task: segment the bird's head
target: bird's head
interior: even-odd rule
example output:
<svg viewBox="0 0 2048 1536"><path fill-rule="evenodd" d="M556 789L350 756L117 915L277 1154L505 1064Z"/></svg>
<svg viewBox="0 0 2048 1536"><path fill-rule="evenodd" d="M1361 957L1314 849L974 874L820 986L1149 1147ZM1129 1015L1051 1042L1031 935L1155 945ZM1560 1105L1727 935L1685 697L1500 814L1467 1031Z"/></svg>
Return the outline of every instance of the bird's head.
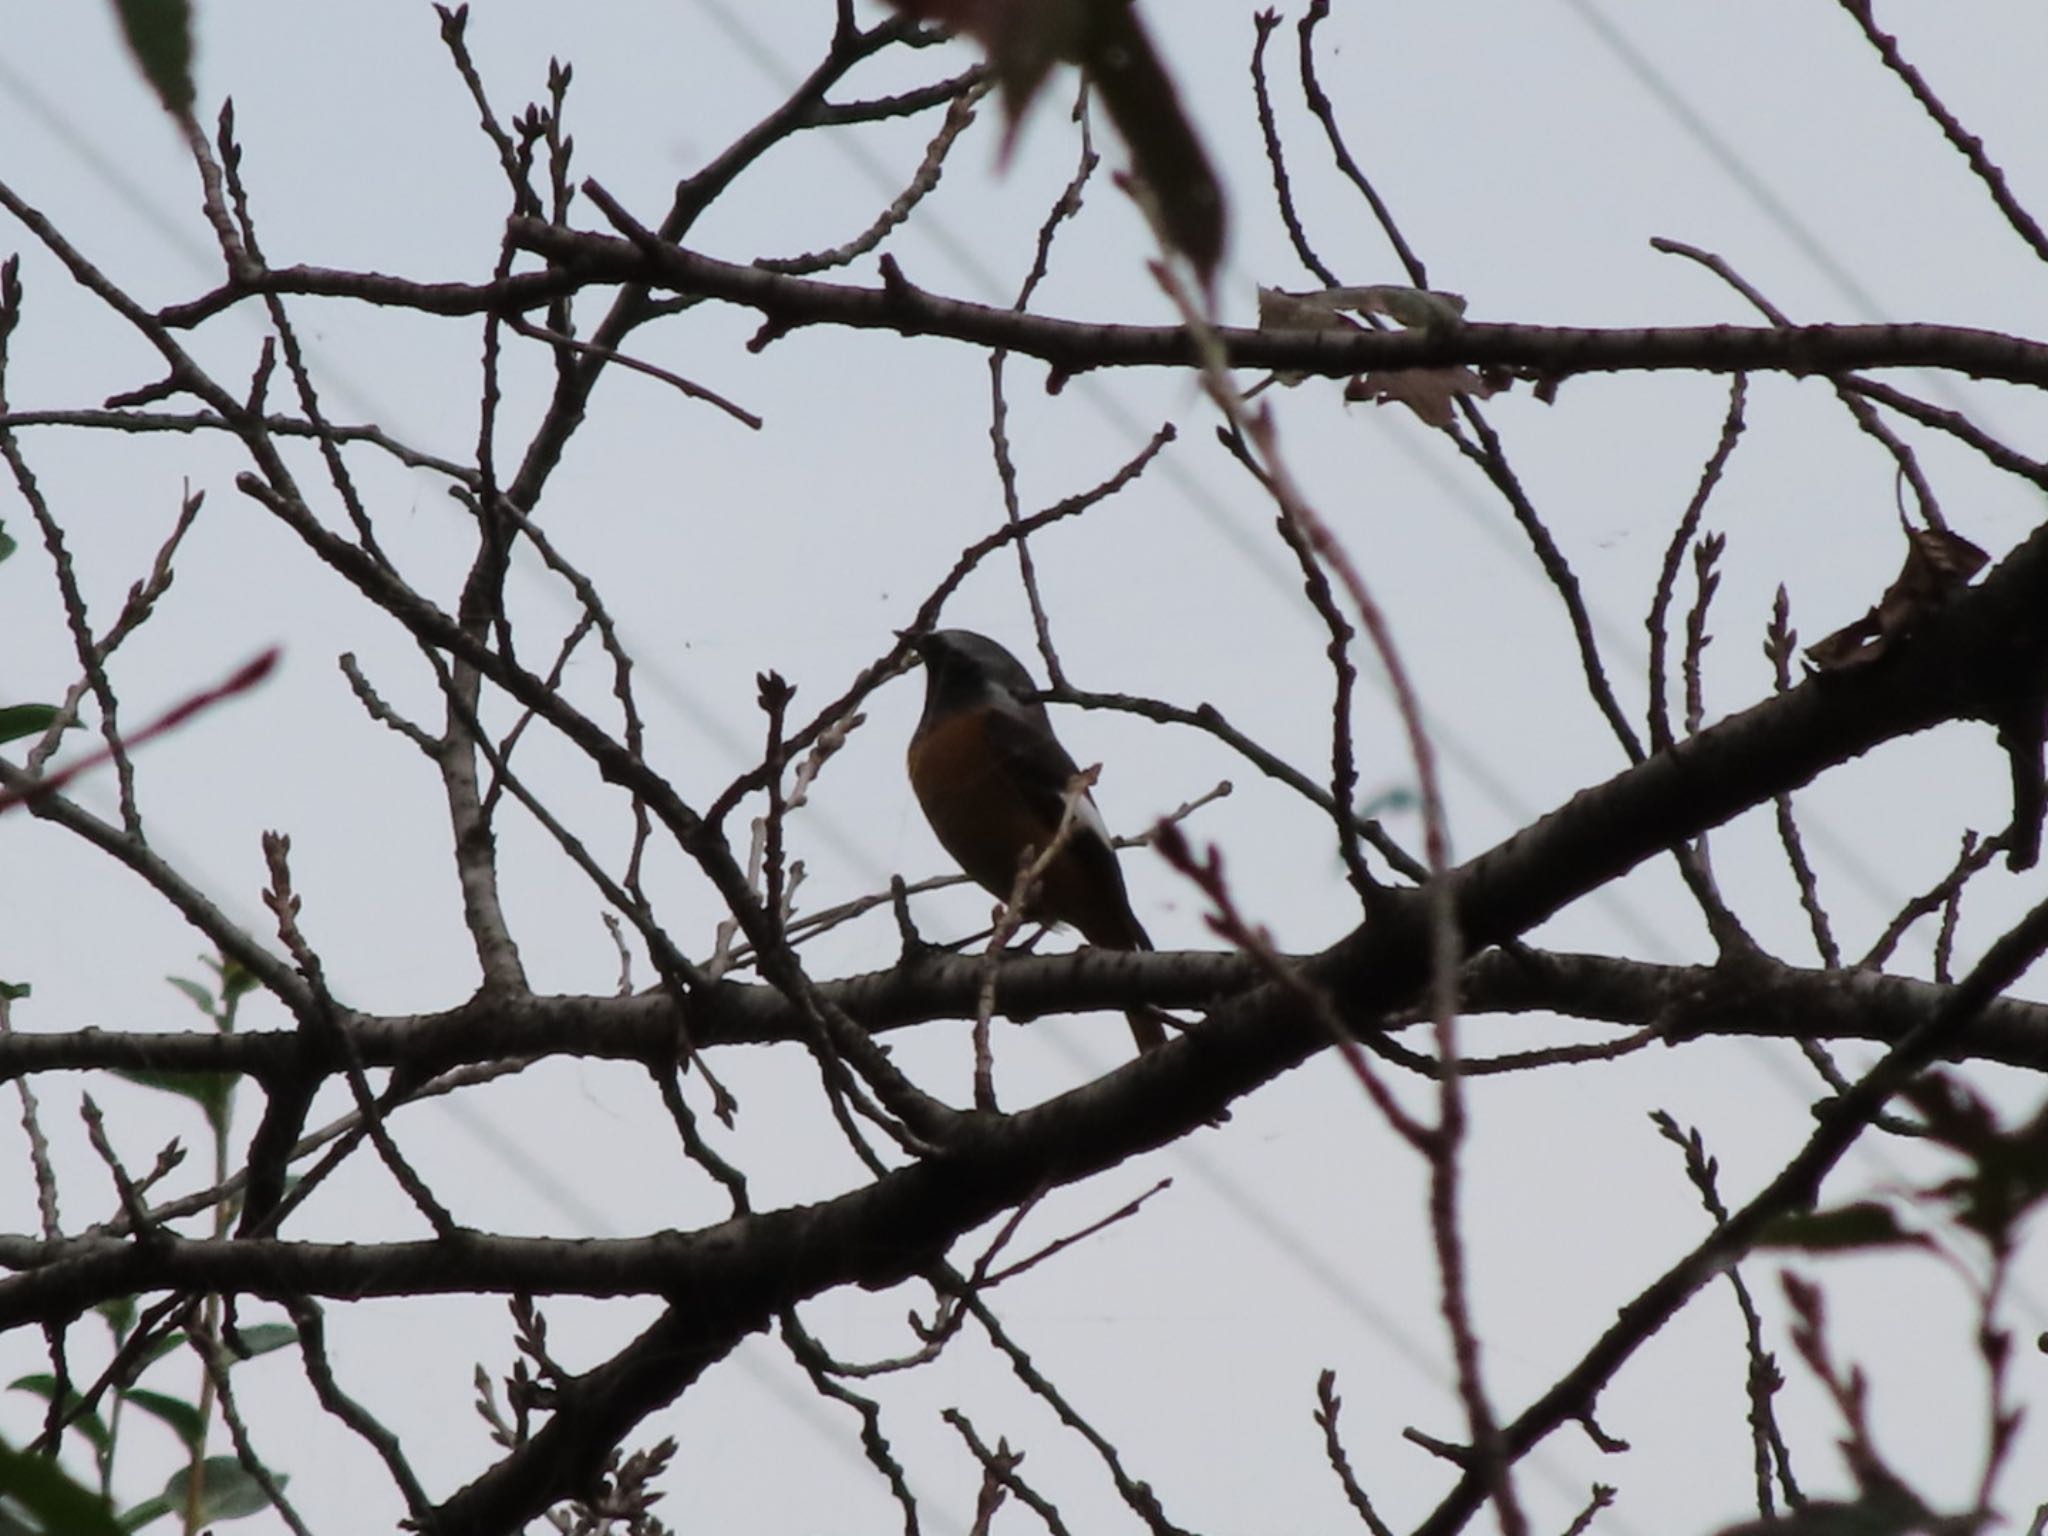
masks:
<svg viewBox="0 0 2048 1536"><path fill-rule="evenodd" d="M927 699L963 703L992 696L1026 705L1037 689L1028 671L1010 652L996 642L975 632L958 629L944 629L907 636L927 671Z"/></svg>

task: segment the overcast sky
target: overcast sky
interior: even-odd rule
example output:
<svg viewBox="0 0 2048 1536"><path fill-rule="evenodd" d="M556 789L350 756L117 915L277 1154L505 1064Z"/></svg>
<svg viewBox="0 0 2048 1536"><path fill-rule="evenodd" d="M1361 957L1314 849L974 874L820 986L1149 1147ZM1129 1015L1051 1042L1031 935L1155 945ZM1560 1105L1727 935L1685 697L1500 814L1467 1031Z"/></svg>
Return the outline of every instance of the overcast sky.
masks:
<svg viewBox="0 0 2048 1536"><path fill-rule="evenodd" d="M1490 0L1372 7L1348 0L1323 29L1322 73L1347 133L1440 288L1466 295L1471 319L1605 326L1752 322L1750 309L1703 267L1650 249L1661 235L1716 251L1795 319L1933 321L2048 334L2048 283L1961 161L1833 4ZM1337 1369L1357 1469L1397 1529L1429 1510L1447 1478L1400 1430L1459 1436L1415 1162L1327 1059L1256 1094L1229 1124L1049 1200L1033 1229L1049 1239L1172 1177L1147 1212L998 1294L1003 1315L1184 1526L1215 1532L1323 1531L1348 1517L1309 1418L1317 1370ZM600 587L637 655L652 756L699 805L760 751L754 673L776 667L813 709L884 649L961 547L1000 522L983 355L947 342L804 330L752 355L753 315L708 306L637 335L632 350L763 415L759 434L642 376L609 376L539 515ZM114 674L129 720L142 720L274 644L282 673L140 761L153 845L258 933L262 829L288 831L307 932L350 1005L395 1013L453 1006L475 986L434 774L353 702L335 659L350 650L387 699L431 723L432 682L409 642L236 491L226 442L41 430L22 435L102 622L146 568L188 484L208 495L169 598ZM1011 365L1010 415L1026 511L1102 481L1167 419L1181 438L1131 492L1035 545L1063 656L1077 685L1204 702L1312 773L1328 756L1323 646L1257 488L1215 444L1207 403L1177 374L1085 378L1048 397L1040 364ZM1491 1386L1510 1415L1575 1359L1623 1301L1703 1232L1703 1215L1647 1111L1701 1126L1735 1204L1803 1138L1819 1085L1792 1047L1724 1041L1477 1085L1467 1224ZM1278 398L1288 458L1388 611L1446 760L1454 854L1469 857L1625 762L1585 692L1559 605L1497 496L1419 421L1312 384ZM426 5L211 3L199 20L202 117L230 95L268 258L477 282L495 259L506 190ZM542 91L550 55L571 63L576 166L653 223L674 185L777 102L823 50L830 5L500 3L474 7L470 46L502 115ZM97 4L19 7L0 58L0 176L148 305L194 297L218 279L190 164ZM1730 538L1707 661L1710 718L1770 692L1760 639L1780 583L1808 641L1862 613L1902 559L1891 463L1820 382L1756 378L1744 437L1707 519ZM408 1151L465 1224L509 1232L618 1236L718 1219L719 1193L683 1167L644 1073L561 1061L396 1124ZM1570 380L1552 405L1519 388L1486 409L1586 591L1618 695L1641 722L1645 615L1662 551L1721 427L1726 379L1640 374ZM1595 1478L1623 1488L1601 1531L1704 1531L1743 1515L1748 1463L1738 1319L1717 1289L1644 1350L1601 1404L1625 1457L1558 1435L1526 1481L1538 1528L1561 1530ZM0 830L0 979L34 984L18 1028L184 1029L200 1022L163 977L197 975L201 939L134 879L65 834L15 815ZM647 1428L683 1442L664 1515L680 1529L882 1530L898 1523L846 1411L818 1401L772 1345L756 1340ZM1292 951L1320 948L1357 921L1319 816L1202 738L1066 711L1058 723L1117 830L1134 830L1229 777L1236 792L1190 825L1223 848L1239 898ZM1840 771L1800 802L1827 897L1853 954L2009 807L1989 732L1948 729ZM1962 1286L1926 1258L1826 1267L1839 1348L1869 1366L1880 1442L1936 1501L1968 1498L1984 1419ZM501 1306L441 1300L330 1308L338 1363L444 1495L491 1460L469 1378L512 1362ZM922 287L1007 304L1077 148L1058 78L999 175L991 108L892 249ZM335 416L473 462L480 326L308 301L293 306ZM2020 0L1956 0L1881 17L2035 210L2048 213L2047 10ZM972 1344L888 1387L889 1426L937 1531L965 1528L976 1476L936 1412L957 1403L1014 1444L1078 1530L1121 1518L1096 1464ZM1228 186L1234 222L1220 313L1250 324L1258 285L1311 287L1275 214L1249 91L1250 11L1208 3L1147 8ZM691 243L728 260L801 253L848 239L897 193L937 123L930 116L782 147L699 225ZM887 687L791 832L814 908L946 868L901 778L916 680ZM6 382L14 409L91 406L156 377L149 352L12 226L29 293ZM288 1355L245 1367L245 1412L317 1530L381 1529L401 1508L362 1444L320 1416ZM793 1052L721 1061L745 1108L734 1141L762 1206L836 1193L858 1179ZM538 989L605 993L618 977L600 901L529 821L502 823L511 917ZM1139 220L1100 177L1033 307L1072 318L1165 322ZM1350 283L1404 279L1299 103L1292 7L1270 59L1302 212L1321 256ZM0 515L23 549L0 570L0 703L60 696L75 666L40 541L10 485ZM1671 870L1654 866L1548 924L1543 943L1676 961L1712 953ZM452 607L470 530L439 478L356 457L384 544L423 590ZM1719 877L1767 948L1805 965L1813 952L1767 816L1715 837ZM1120 1019L998 1030L1005 1095L1026 1103L1122 1060ZM2039 521L2038 495L1911 431L1955 530L2000 556ZM416 1236L421 1223L363 1159L294 1222L304 1238ZM909 1349L905 1293L827 1296L804 1315L842 1359ZM74 1229L115 1209L74 1113L81 1082L39 1084ZM1947 377L1902 381L2039 454L2048 417L2040 399ZM526 766L610 857L625 823L597 780L537 733ZM1190 893L1142 851L1125 857L1141 915L1163 948L1213 946ZM131 1167L202 1127L163 1097L95 1081ZM1014 565L991 560L946 613L1029 654ZM563 1360L587 1366L645 1324L649 1306L550 1304ZM1831 1424L1777 1332L1808 1491L1844 1491ZM652 881L682 948L702 954L717 911L705 886L664 855ZM1369 793L1415 782L1379 691L1357 712ZM2042 886L1997 872L1971 900L1959 953L1967 963ZM821 977L886 966L896 935L884 913L811 952ZM224 381L246 380L264 331L248 305L194 339ZM501 439L508 464L544 397L545 353L515 354ZM970 1062L957 1026L904 1040L901 1059L958 1095ZM574 606L529 562L512 595L541 655ZM33 1231L35 1202L18 1131L0 1137L0 1228ZM1870 1193L1925 1165L1888 1141L1846 1161L1830 1193ZM973 58L962 44L857 76L864 94L940 77ZM2048 1326L2048 1271L2036 1242L2011 1299L2023 1340ZM1532 1019L1475 1023L1470 1048L1508 1050L1574 1036ZM2006 1479L2012 1510L2048 1499L2037 1425ZM145 1428L123 1491L140 1498L172 1467L170 1439ZM933 932L966 932L988 904L964 893L919 907ZM43 1366L39 1340L0 1339L0 1381ZM0 1434L32 1434L38 1405L0 1393ZM2018 1110L2041 1090L1985 1071L1972 1078ZM594 702L610 677L587 658L566 685ZM2022 1353L2015 1388L2041 1404L2040 1356Z"/></svg>

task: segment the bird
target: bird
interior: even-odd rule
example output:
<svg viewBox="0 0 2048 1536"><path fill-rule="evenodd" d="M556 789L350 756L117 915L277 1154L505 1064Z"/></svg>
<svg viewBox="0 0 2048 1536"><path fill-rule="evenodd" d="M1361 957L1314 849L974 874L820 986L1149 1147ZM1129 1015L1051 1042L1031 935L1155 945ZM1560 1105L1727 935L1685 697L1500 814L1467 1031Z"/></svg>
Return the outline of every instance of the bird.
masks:
<svg viewBox="0 0 2048 1536"><path fill-rule="evenodd" d="M1001 900L1010 898L1027 848L1042 852L1055 837L1078 768L1058 740L1028 670L1000 644L971 630L944 629L907 636L925 666L926 692L923 712L908 744L907 765L914 792L938 840L964 872ZM1094 801L1083 788L1076 802L1076 823L1030 899L1024 916L1047 925L1071 925L1088 944L1109 949L1150 951L1154 944L1132 909L1115 847ZM1157 1010L1132 1010L1127 1016L1140 1052L1165 1044L1166 1035Z"/></svg>

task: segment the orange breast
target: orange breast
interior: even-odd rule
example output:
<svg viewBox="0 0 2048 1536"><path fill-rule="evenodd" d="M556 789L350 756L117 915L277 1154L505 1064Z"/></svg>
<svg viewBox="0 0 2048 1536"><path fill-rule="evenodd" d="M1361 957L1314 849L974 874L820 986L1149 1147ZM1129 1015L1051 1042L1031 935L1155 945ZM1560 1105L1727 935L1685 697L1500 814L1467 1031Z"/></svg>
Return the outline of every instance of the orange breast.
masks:
<svg viewBox="0 0 2048 1536"><path fill-rule="evenodd" d="M907 758L912 785L936 837L966 874L993 893L1006 900L1014 883L1020 855L1026 847L1045 845L1054 829L1043 824L1006 774L1004 762L985 740L981 712L961 712L941 721L913 741Z"/></svg>
<svg viewBox="0 0 2048 1536"><path fill-rule="evenodd" d="M907 760L912 785L937 838L966 874L1003 901L1009 899L1025 849L1044 847L1056 833L1057 822L1043 813L1044 794L1029 795L1014 780L1010 758L988 744L981 712L962 712L942 721L912 741ZM1073 925L1092 943L1119 948L1148 947L1131 911L1114 852L1089 829L1079 828L1045 874L1029 915L1039 921Z"/></svg>

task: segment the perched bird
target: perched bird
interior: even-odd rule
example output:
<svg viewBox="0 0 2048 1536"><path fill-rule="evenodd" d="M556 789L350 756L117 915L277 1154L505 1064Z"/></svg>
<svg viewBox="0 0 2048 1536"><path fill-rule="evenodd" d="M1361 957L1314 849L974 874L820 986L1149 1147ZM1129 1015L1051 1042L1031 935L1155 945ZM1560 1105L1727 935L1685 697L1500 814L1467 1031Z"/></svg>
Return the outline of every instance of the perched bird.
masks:
<svg viewBox="0 0 2048 1536"><path fill-rule="evenodd" d="M907 761L912 787L939 841L970 877L1001 899L1009 899L1026 849L1045 850L1057 833L1070 784L1079 770L1057 739L1028 672L1005 648L981 635L963 630L941 630L911 637L926 669L925 708L908 746ZM1072 925L1092 945L1110 949L1151 950L1152 942L1132 910L1114 845L1093 800L1084 792L1078 801L1076 825L1043 875L1025 914L1037 922ZM1141 1051L1166 1042L1159 1013L1133 1010L1127 1015Z"/></svg>

